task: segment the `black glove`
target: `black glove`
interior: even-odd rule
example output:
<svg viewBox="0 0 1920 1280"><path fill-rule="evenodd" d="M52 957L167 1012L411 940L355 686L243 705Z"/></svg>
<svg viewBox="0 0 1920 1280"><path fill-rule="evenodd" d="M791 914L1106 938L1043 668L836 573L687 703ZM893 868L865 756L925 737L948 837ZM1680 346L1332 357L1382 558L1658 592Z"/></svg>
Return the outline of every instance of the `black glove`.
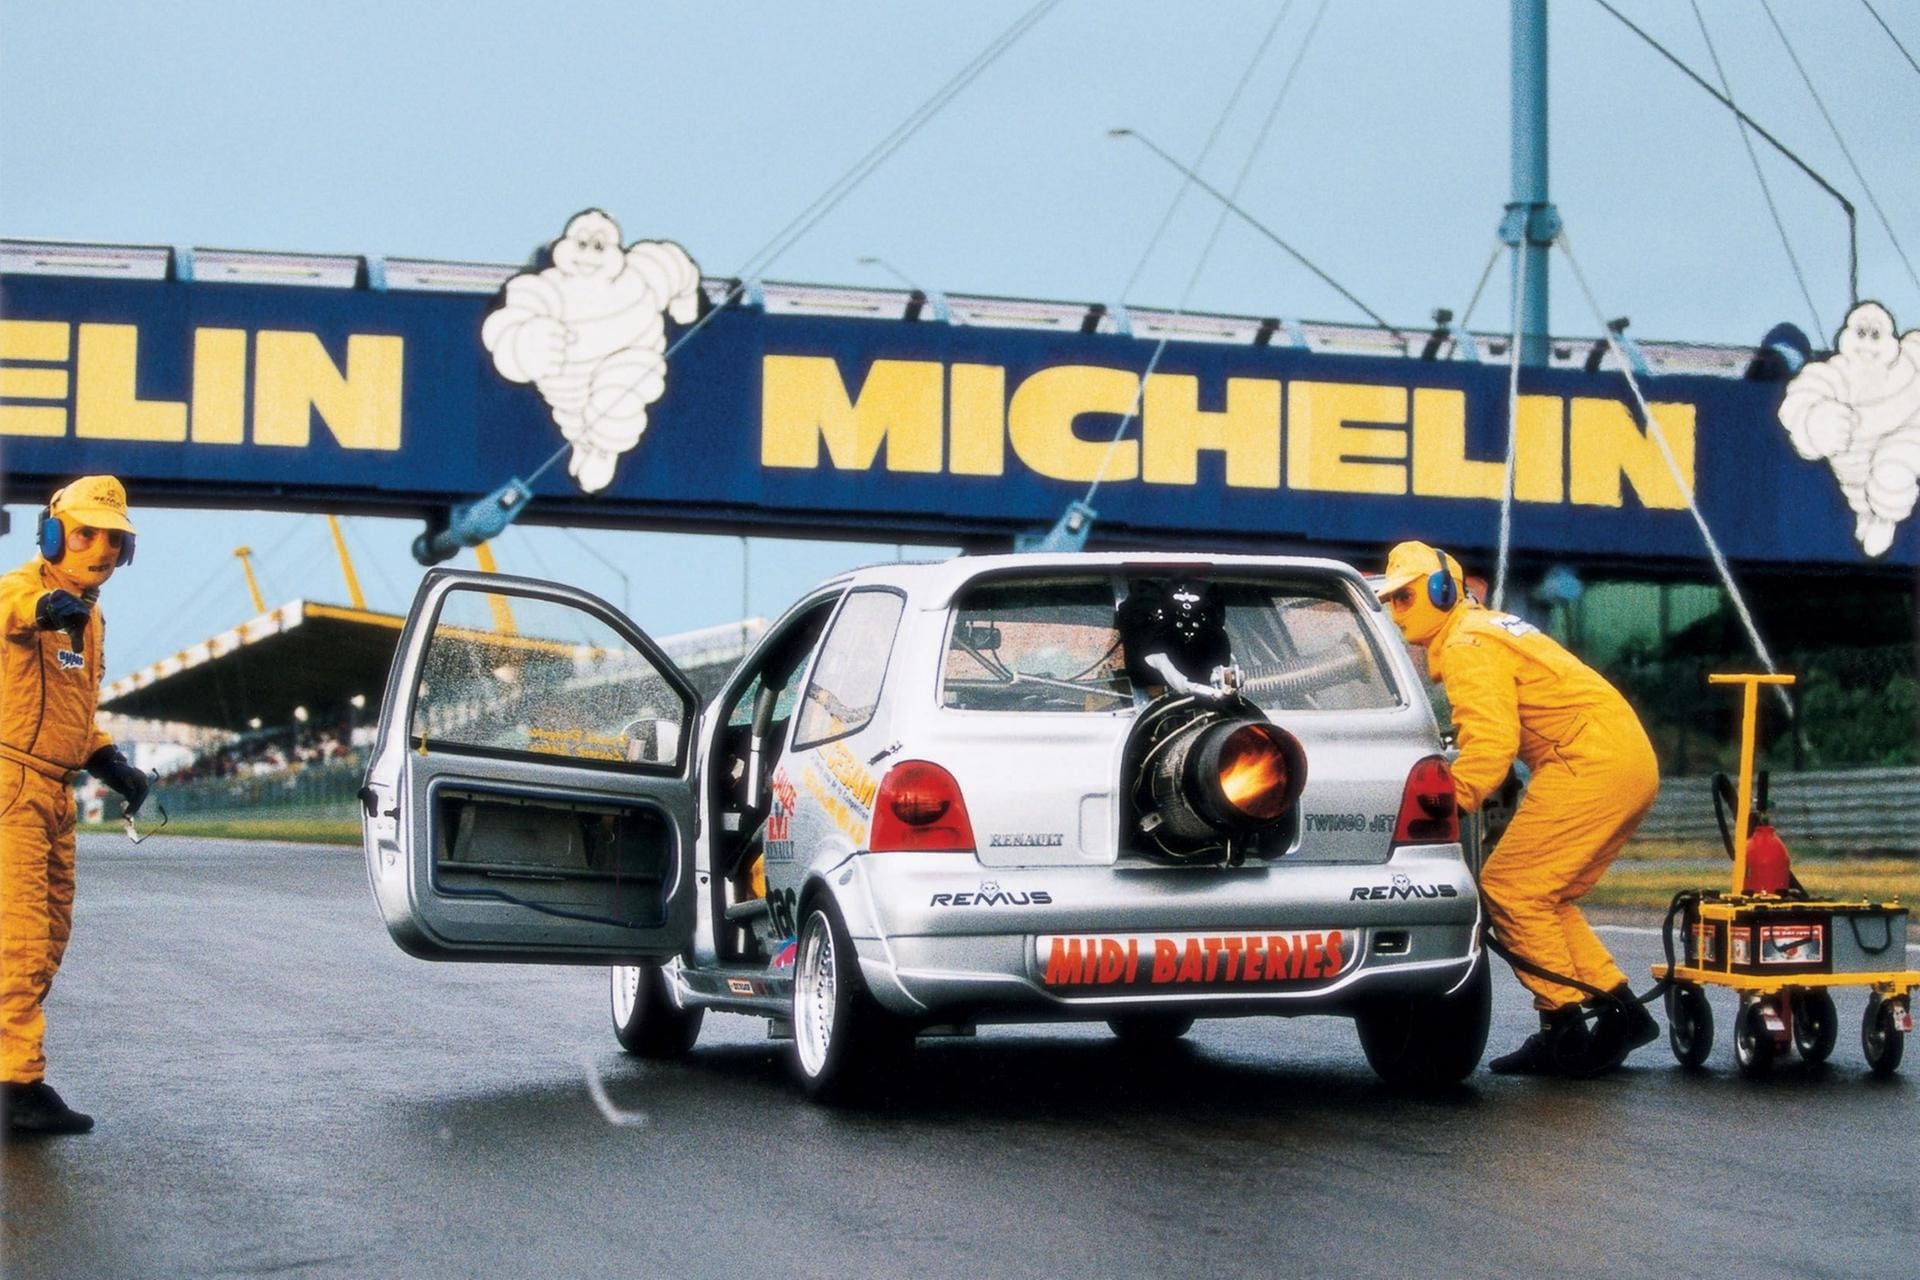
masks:
<svg viewBox="0 0 1920 1280"><path fill-rule="evenodd" d="M36 604L35 624L39 629L76 631L84 629L91 615L91 607L87 602L64 590L56 589L41 596Z"/></svg>
<svg viewBox="0 0 1920 1280"><path fill-rule="evenodd" d="M116 746L108 745L99 749L87 759L86 768L89 773L122 796L125 802L125 813L129 815L136 813L149 793L149 781L144 773L130 765L123 754Z"/></svg>

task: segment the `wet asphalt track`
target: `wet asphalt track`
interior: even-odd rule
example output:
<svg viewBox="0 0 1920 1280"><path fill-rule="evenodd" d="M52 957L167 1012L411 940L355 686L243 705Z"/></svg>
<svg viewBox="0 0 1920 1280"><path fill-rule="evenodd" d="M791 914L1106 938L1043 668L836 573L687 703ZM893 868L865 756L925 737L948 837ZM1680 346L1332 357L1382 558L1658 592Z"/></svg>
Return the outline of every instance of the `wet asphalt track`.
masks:
<svg viewBox="0 0 1920 1280"><path fill-rule="evenodd" d="M1842 1043L1824 1072L1789 1064L1760 1087L1733 1075L1724 992L1711 1073L1682 1073L1659 1041L1619 1076L1579 1085L1476 1077L1446 1099L1402 1099L1376 1085L1344 1020L1202 1022L1186 1048L1160 1060L1129 1058L1097 1028L999 1030L921 1047L910 1079L877 1110L835 1114L802 1101L761 1022L714 1015L688 1063L646 1066L622 1056L607 1027L605 971L424 964L401 955L376 921L357 850L228 842L84 837L77 935L51 1001L50 1080L101 1122L89 1136L14 1145L3 1150L6 1278L209 1276L502 1277L1660 1275L1912 1276L1920 1273L1920 1052L1894 1082L1867 1078L1856 1039L1861 993L1841 992ZM1493 1046L1517 1042L1532 1021L1518 986L1500 976ZM1640 933L1605 934L1632 973L1644 974L1656 941ZM588 1070L642 1123L611 1125L588 1094Z"/></svg>

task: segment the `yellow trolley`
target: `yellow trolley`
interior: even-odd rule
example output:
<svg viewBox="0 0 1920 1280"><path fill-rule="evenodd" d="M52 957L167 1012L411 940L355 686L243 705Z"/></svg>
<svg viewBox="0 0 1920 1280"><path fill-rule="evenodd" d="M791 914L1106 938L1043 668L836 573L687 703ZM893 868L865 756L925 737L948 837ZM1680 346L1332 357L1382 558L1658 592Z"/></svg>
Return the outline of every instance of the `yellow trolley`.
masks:
<svg viewBox="0 0 1920 1280"><path fill-rule="evenodd" d="M1668 963L1653 965L1653 976L1664 983L1671 1048L1681 1065L1697 1068L1711 1051L1714 1029L1705 987L1721 985L1739 993L1733 1040L1741 1075L1761 1078L1790 1047L1809 1063L1824 1061L1838 1042L1838 1016L1830 990L1846 985L1870 988L1861 1033L1863 1051L1873 1075L1887 1077L1898 1069L1912 1021L1912 997L1920 972L1905 967L1907 911L1898 901L1830 901L1793 893L1745 893L1759 685L1791 685L1791 675L1714 674L1708 682L1743 687L1743 716L1730 891L1699 891L1678 896L1663 928ZM1682 956L1675 957L1672 931L1677 916L1682 925Z"/></svg>

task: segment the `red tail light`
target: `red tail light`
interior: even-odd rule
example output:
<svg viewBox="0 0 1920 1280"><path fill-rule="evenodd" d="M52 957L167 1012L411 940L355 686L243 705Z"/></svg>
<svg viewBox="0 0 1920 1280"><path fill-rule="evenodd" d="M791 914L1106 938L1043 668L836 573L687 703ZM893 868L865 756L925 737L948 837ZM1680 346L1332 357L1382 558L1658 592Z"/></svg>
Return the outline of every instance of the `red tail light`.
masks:
<svg viewBox="0 0 1920 1280"><path fill-rule="evenodd" d="M954 777L941 766L925 761L904 761L891 768L882 780L876 797L870 835L870 849L875 852L916 851L974 851L976 844L965 803Z"/></svg>
<svg viewBox="0 0 1920 1280"><path fill-rule="evenodd" d="M1406 783L1393 837L1394 844L1428 844L1457 843L1460 837L1457 804L1451 770L1443 757L1429 756L1415 763Z"/></svg>

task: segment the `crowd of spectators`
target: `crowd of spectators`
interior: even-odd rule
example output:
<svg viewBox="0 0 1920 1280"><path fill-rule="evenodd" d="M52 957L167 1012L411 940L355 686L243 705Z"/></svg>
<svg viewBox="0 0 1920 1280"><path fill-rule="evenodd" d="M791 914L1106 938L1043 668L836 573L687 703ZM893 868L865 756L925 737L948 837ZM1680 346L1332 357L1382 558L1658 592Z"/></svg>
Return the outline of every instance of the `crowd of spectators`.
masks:
<svg viewBox="0 0 1920 1280"><path fill-rule="evenodd" d="M250 731L225 744L201 753L182 767L166 774L166 782L180 783L212 779L256 777L296 772L311 767L359 760L361 739L365 733L344 720L329 725L301 724Z"/></svg>

